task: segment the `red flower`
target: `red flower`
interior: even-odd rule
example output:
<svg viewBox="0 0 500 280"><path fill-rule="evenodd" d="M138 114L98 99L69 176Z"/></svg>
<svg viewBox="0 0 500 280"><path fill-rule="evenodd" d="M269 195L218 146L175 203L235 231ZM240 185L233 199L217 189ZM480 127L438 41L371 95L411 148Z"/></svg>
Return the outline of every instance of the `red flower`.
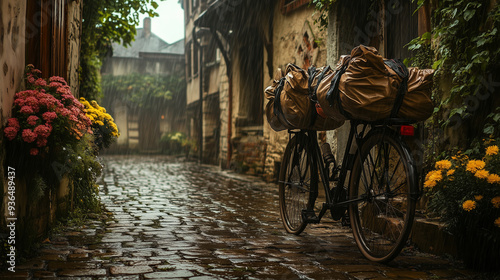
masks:
<svg viewBox="0 0 500 280"><path fill-rule="evenodd" d="M22 137L25 142L30 143L34 142L36 140L37 136L38 135L29 129L24 129L22 132Z"/></svg>
<svg viewBox="0 0 500 280"><path fill-rule="evenodd" d="M22 108L21 106L20 112L26 114L33 114L34 112L31 106L23 106Z"/></svg>
<svg viewBox="0 0 500 280"><path fill-rule="evenodd" d="M4 129L5 136L11 141L14 140L17 135L18 131L18 129L9 126Z"/></svg>
<svg viewBox="0 0 500 280"><path fill-rule="evenodd" d="M49 78L49 82L58 82L64 85L66 85L67 84L64 78L58 76L54 76Z"/></svg>
<svg viewBox="0 0 500 280"><path fill-rule="evenodd" d="M57 118L57 114L54 112L46 112L42 114L42 118L47 122L51 122L53 120Z"/></svg>
<svg viewBox="0 0 500 280"><path fill-rule="evenodd" d="M39 86L43 87L47 86L47 82L44 79L40 78L36 80L34 84L37 86Z"/></svg>
<svg viewBox="0 0 500 280"><path fill-rule="evenodd" d="M43 147L47 145L48 141L48 140L44 138L40 138L38 139L37 140L37 146L39 147Z"/></svg>
<svg viewBox="0 0 500 280"><path fill-rule="evenodd" d="M34 79L33 75L29 75L28 78L29 79L27 79L30 84L34 84L35 82L35 77Z"/></svg>
<svg viewBox="0 0 500 280"><path fill-rule="evenodd" d="M28 117L27 121L29 125L34 126L36 125L36 123L39 119L40 118L34 115L32 115Z"/></svg>
<svg viewBox="0 0 500 280"><path fill-rule="evenodd" d="M39 151L37 148L33 148L31 149L30 150L30 155L34 156L38 155Z"/></svg>
<svg viewBox="0 0 500 280"><path fill-rule="evenodd" d="M15 128L17 130L21 129L20 128L19 122L17 118L9 118L7 122L7 126Z"/></svg>
<svg viewBox="0 0 500 280"><path fill-rule="evenodd" d="M38 125L34 130L34 132L38 137L47 138L50 136L51 130L48 126L44 125Z"/></svg>

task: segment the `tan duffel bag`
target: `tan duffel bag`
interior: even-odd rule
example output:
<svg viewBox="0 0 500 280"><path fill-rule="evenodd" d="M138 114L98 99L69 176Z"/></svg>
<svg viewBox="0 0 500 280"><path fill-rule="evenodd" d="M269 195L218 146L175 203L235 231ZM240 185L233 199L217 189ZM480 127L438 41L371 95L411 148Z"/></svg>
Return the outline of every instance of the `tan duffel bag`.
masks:
<svg viewBox="0 0 500 280"><path fill-rule="evenodd" d="M402 118L415 121L422 121L431 116L434 107L431 98L433 69L406 68L400 61L384 59L375 48L361 45L353 49L350 56L343 56L337 65L330 85L320 86L317 91L318 101L327 116L338 119L343 118L370 121L375 121L388 118Z"/></svg>
<svg viewBox="0 0 500 280"><path fill-rule="evenodd" d="M266 98L269 100L266 106L266 117L272 129L278 131L289 129L332 130L342 125L344 120L340 121L318 115L316 108L310 97L310 76L304 69L292 64L288 64L286 68L286 75L283 76L282 70L278 70L271 85L265 89ZM312 77L311 81L311 85L316 85L318 81L317 77ZM329 70L323 67L321 70Z"/></svg>

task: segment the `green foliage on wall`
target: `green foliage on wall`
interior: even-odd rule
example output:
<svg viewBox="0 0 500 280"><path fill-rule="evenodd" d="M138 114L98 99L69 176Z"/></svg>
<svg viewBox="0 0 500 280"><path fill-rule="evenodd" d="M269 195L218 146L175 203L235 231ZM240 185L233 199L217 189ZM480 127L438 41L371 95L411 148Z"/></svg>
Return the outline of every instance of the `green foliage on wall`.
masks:
<svg viewBox="0 0 500 280"><path fill-rule="evenodd" d="M90 100L98 100L101 94L100 77L101 59L107 55L111 50L111 44L115 42L123 44L125 46L129 45L134 39L136 34L136 30L135 26L139 24L139 14L148 14L151 18L158 15L155 11L158 5L156 0L126 0L122 1L108 0L87 0L83 2L83 18L81 55L80 66L80 95Z"/></svg>
<svg viewBox="0 0 500 280"><path fill-rule="evenodd" d="M174 101L179 100L181 96L185 94L185 90L186 86L184 76L180 75L153 75L133 73L128 75L116 76L107 75L103 77L102 84L103 88L106 93L105 98L111 100L118 98L126 103L131 107L137 107L146 110L160 110Z"/></svg>

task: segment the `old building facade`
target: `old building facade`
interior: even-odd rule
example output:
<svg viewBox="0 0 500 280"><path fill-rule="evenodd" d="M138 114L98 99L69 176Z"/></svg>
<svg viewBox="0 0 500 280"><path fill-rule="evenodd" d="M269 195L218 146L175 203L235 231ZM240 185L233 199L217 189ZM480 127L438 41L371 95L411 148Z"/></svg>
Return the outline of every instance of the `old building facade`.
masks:
<svg viewBox="0 0 500 280"><path fill-rule="evenodd" d="M178 95L173 95L174 99L163 106L151 106L130 101L125 97L127 89L122 89L118 84L115 88L112 78L127 79L136 79L140 76L153 77L158 80L163 80L184 72L184 39L170 44L151 32L151 18L144 18L143 28L137 29L137 34L135 39L128 48L114 42L112 55L104 60L102 68L104 98L103 105L112 113L121 134L116 143L110 148L110 152L133 150L144 152L160 152L160 139L163 134L174 132L185 132L185 93Z"/></svg>
<svg viewBox="0 0 500 280"><path fill-rule="evenodd" d="M265 102L262 90L271 80L274 71L279 67L283 67L290 61L305 67L318 63L324 64L326 60L326 47L317 42L320 38L318 28L314 26L312 16L313 9L307 7L307 0L292 4L287 1L242 1L183 1L186 23L186 74L188 83L187 100L192 136L202 143L200 154L202 161L253 174L273 173L274 165L273 158L280 158L286 142L286 133L274 133L265 121L264 112Z"/></svg>

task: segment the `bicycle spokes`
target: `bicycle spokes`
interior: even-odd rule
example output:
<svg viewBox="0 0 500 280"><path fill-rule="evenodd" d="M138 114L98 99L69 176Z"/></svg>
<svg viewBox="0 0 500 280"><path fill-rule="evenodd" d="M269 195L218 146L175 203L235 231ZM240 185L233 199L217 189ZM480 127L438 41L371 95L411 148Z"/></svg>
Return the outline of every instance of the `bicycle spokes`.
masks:
<svg viewBox="0 0 500 280"><path fill-rule="evenodd" d="M361 198L358 204L351 205L351 218L356 237L360 248L365 256L377 261L387 261L393 258L400 250L409 233L408 221L413 219L414 201L410 199L411 187L413 170L409 164L401 146L391 137L382 134L365 144L353 169L353 173L350 192L350 199Z"/></svg>

